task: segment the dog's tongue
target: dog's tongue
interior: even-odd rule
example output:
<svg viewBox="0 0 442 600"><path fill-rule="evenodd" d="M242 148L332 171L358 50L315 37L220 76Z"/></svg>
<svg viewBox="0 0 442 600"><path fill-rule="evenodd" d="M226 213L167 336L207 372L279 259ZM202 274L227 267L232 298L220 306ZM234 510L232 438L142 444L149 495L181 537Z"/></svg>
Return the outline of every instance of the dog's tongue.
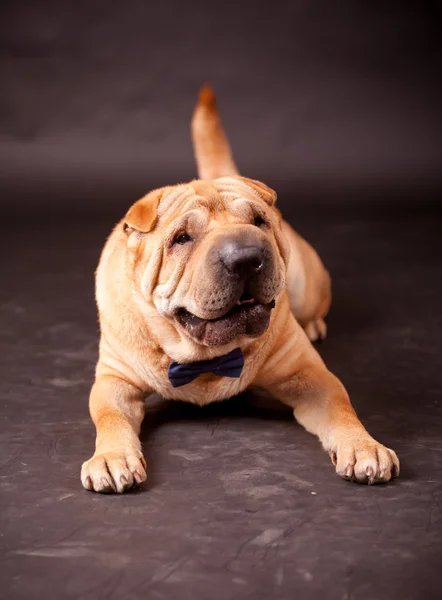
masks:
<svg viewBox="0 0 442 600"><path fill-rule="evenodd" d="M251 304L255 303L255 299L253 298L250 299L242 300L241 299L236 302L237 305Z"/></svg>
<svg viewBox="0 0 442 600"><path fill-rule="evenodd" d="M252 304L255 303L255 300L247 290L245 290L238 301L237 300L236 305Z"/></svg>

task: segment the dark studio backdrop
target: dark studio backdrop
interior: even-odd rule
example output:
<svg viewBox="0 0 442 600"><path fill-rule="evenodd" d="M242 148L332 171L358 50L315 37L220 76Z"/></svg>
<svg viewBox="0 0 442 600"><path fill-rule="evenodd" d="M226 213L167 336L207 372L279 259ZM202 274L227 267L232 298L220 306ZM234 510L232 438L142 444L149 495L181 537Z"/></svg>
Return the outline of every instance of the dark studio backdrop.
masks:
<svg viewBox="0 0 442 600"><path fill-rule="evenodd" d="M0 193L2 209L31 209L96 210L100 212L112 202L118 215L135 199L153 187L190 179L196 176L189 135L189 122L198 89L203 82L212 83L218 95L222 116L242 173L263 180L291 197L281 196L281 203L300 202L361 201L363 196L384 202L413 197L432 201L442 186L440 51L442 46L437 13L429 2L393 2L293 0L286 2L188 2L24 1L2 2L0 22Z"/></svg>
<svg viewBox="0 0 442 600"><path fill-rule="evenodd" d="M442 195L441 110L441 27L435 3L344 0L239 1L8 1L0 4L0 596L12 600L70 599L285 600L440 600L441 596L442 535L441 224L437 209ZM277 190L283 215L319 252L332 276L333 296L326 341L317 346L329 369L341 378L364 425L375 438L396 451L401 461L401 477L386 485L358 486L341 480L315 438L303 430L281 406L263 409L255 392L201 409L176 402L148 406L141 436L147 462L148 484L122 497L93 494L81 488L79 466L93 454L95 433L87 408L96 360L99 336L94 295L94 271L106 236L132 203L153 188L195 178L189 124L199 87L205 82L213 84L238 165L244 175L261 179Z"/></svg>

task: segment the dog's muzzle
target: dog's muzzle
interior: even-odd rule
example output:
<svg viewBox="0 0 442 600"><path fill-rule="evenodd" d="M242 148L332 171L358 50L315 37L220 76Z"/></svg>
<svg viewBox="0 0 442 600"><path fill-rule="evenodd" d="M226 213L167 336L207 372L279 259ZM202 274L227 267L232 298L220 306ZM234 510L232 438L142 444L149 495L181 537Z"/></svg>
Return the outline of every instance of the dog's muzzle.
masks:
<svg viewBox="0 0 442 600"><path fill-rule="evenodd" d="M189 309L182 307L176 313L176 318L193 338L207 345L221 345L229 342L239 335L245 335L255 337L263 334L268 327L271 311L275 304L275 296L279 290L280 280L270 242L263 233L241 229L227 235L219 235L207 256L208 276L202 275L196 287L195 306Z"/></svg>

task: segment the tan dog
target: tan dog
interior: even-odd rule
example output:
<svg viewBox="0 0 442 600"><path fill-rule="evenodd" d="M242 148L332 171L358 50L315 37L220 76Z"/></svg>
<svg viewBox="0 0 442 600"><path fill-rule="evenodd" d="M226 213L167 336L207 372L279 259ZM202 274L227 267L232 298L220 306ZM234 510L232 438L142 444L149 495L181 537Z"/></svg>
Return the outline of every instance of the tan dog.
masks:
<svg viewBox="0 0 442 600"><path fill-rule="evenodd" d="M155 190L134 204L109 237L102 254L96 277L96 293L101 329L99 358L90 399L90 413L97 429L95 456L83 464L81 477L84 488L101 492L122 492L146 479L145 464L138 435L144 415L144 397L154 391L169 399L179 399L202 405L234 396L250 386L260 386L294 409L295 418L310 432L316 434L331 457L340 477L368 483L387 481L399 473L399 462L395 453L372 439L358 419L341 382L329 372L310 341L326 335L324 319L331 301L329 277L315 251L282 220L274 205L277 194L264 184L238 175L217 111L214 95L210 88L203 88L192 122L194 144L201 180ZM181 376L196 367L201 370L186 383L172 379L173 369L178 368ZM223 371L219 365L235 357L237 373Z"/></svg>

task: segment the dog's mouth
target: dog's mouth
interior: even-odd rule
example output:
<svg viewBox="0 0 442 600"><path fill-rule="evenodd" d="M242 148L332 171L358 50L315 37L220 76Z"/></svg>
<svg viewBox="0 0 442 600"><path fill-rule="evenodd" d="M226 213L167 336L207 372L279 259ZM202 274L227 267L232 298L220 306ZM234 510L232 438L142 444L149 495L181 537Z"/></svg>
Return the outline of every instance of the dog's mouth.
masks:
<svg viewBox="0 0 442 600"><path fill-rule="evenodd" d="M198 342L211 346L225 344L231 341L240 334L255 337L263 334L269 325L271 311L275 306L275 299L267 303L261 303L246 290L245 290L234 306L223 315L214 319L203 319L193 314L184 308L179 308L175 315L179 323L185 328L187 333Z"/></svg>
<svg viewBox="0 0 442 600"><path fill-rule="evenodd" d="M250 294L248 290L245 290L241 296L239 300L237 300L236 305L238 306L242 306L246 304L254 304L257 302L254 297Z"/></svg>

